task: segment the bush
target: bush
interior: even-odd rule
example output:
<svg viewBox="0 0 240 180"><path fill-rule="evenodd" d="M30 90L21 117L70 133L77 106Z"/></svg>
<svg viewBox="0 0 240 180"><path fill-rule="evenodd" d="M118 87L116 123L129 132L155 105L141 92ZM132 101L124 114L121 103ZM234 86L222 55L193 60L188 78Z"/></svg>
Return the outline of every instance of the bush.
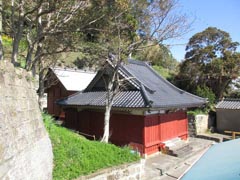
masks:
<svg viewBox="0 0 240 180"><path fill-rule="evenodd" d="M197 95L201 97L209 99L208 100L208 104L207 104L205 109L208 111L212 109L214 104L216 100L216 97L212 90L208 87L204 85L205 86L197 86L196 92L196 96Z"/></svg>

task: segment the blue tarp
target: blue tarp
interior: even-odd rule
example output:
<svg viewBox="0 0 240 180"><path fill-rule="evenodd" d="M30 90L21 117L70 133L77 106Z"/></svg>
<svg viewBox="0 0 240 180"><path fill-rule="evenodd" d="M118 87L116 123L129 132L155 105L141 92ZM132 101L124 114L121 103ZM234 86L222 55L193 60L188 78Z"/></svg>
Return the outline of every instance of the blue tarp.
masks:
<svg viewBox="0 0 240 180"><path fill-rule="evenodd" d="M213 145L197 162L181 179L182 180L236 180L240 179L240 139L236 139Z"/></svg>

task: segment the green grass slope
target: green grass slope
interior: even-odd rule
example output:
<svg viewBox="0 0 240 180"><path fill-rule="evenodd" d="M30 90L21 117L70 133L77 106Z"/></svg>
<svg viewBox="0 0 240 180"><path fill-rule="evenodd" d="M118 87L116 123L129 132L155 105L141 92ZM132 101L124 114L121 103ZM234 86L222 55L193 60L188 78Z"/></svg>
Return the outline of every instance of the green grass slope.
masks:
<svg viewBox="0 0 240 180"><path fill-rule="evenodd" d="M43 114L44 123L49 134L53 147L54 158L54 162L53 179L58 180L62 180L73 179L79 177L79 176L88 174L100 169L121 164L134 161L139 160L139 156L136 154L132 154L128 148L120 148L114 145L110 144L103 143L96 141L90 141L79 135L65 128L58 126L54 124L52 119L50 115Z"/></svg>

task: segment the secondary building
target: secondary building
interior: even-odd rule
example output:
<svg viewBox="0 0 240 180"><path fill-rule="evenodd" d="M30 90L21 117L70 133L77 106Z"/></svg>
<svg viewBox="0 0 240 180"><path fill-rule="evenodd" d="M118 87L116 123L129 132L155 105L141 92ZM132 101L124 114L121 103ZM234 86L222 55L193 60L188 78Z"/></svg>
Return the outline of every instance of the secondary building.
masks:
<svg viewBox="0 0 240 180"><path fill-rule="evenodd" d="M219 102L216 106L217 125L217 129L219 132L230 131L240 132L240 99L223 99L223 100Z"/></svg>
<svg viewBox="0 0 240 180"><path fill-rule="evenodd" d="M64 98L77 92L82 91L86 88L91 81L95 75L97 73L87 71L71 69L55 68L50 68L48 74L48 80L45 84L46 88L45 92L47 93L47 112L53 116L56 117L64 118L64 113L61 109L56 103L56 101L62 98Z"/></svg>

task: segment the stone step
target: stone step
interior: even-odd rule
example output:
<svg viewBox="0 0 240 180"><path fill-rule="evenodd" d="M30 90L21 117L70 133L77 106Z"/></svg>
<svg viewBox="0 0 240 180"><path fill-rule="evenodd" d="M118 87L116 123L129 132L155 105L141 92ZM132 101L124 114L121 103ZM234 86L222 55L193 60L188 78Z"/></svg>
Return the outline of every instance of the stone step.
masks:
<svg viewBox="0 0 240 180"><path fill-rule="evenodd" d="M183 157L187 156L188 154L192 153L192 149L194 149L190 146L186 146L182 148L174 151L172 152L173 154L173 156L182 158Z"/></svg>
<svg viewBox="0 0 240 180"><path fill-rule="evenodd" d="M166 143L165 148L168 149L174 150L181 149L183 147L188 146L186 145L190 145L185 141L181 141L183 140L180 141L173 144L175 145L168 146Z"/></svg>
<svg viewBox="0 0 240 180"><path fill-rule="evenodd" d="M168 143L166 144L165 145L164 149L164 153L170 155L177 157L183 157L191 153L193 148L192 148L188 142L184 141L180 140L182 141L175 141L175 143L174 144L170 144L170 147Z"/></svg>
<svg viewBox="0 0 240 180"><path fill-rule="evenodd" d="M179 138L174 138L174 139L166 141L164 143L166 147L171 147L176 145L177 144L182 142L183 141Z"/></svg>

